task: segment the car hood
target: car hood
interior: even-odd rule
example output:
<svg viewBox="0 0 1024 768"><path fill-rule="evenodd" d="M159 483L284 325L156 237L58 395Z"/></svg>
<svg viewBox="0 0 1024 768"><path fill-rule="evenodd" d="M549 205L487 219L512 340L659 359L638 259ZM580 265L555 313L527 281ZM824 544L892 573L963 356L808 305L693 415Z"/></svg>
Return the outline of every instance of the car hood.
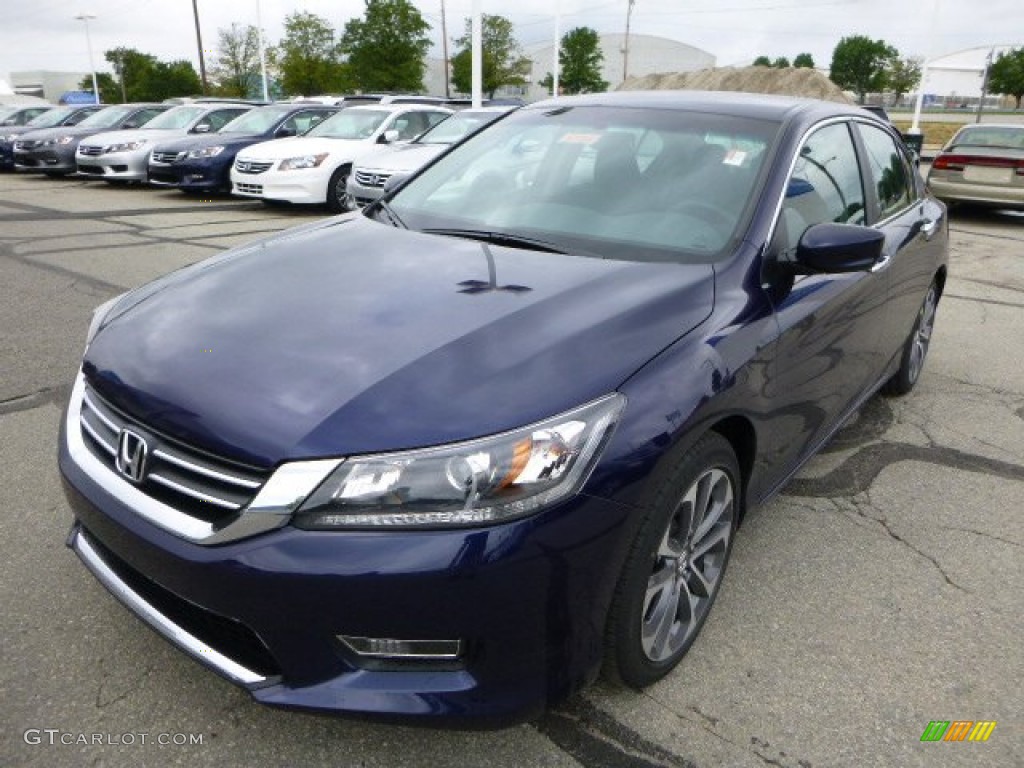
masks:
<svg viewBox="0 0 1024 768"><path fill-rule="evenodd" d="M158 147L161 151L172 152L177 152L213 146L221 146L233 148L240 148L265 141L265 137L261 135L243 134L237 133L225 134L213 133L215 134L196 135L185 138L177 138L173 140L161 142Z"/></svg>
<svg viewBox="0 0 1024 768"><path fill-rule="evenodd" d="M413 143L394 147L389 147L385 150L360 157L356 162L359 168L390 173L404 172L417 170L435 157L449 148L447 144L417 144Z"/></svg>
<svg viewBox="0 0 1024 768"><path fill-rule="evenodd" d="M89 129L82 129L76 126L70 126L66 127L60 127L37 129L20 134L19 139L25 141L41 141L59 138L63 136L74 136L78 137L89 135Z"/></svg>
<svg viewBox="0 0 1024 768"><path fill-rule="evenodd" d="M354 157L365 152L367 148L374 145L366 140L349 140L314 137L289 137L260 143L248 148L238 156L248 160L278 160L310 154L329 153L337 157Z"/></svg>
<svg viewBox="0 0 1024 768"><path fill-rule="evenodd" d="M92 135L86 140L89 145L102 145L114 143L126 143L143 140L151 147L155 143L185 136L187 133L186 129L152 129L138 128L140 129L118 130L105 132Z"/></svg>
<svg viewBox="0 0 1024 768"><path fill-rule="evenodd" d="M122 299L90 344L82 367L87 380L107 400L149 428L215 454L253 465L271 466L282 460L379 452L446 443L509 430L564 411L615 390L640 367L711 314L714 274L711 265L651 264L542 253L396 229L352 215L331 224L243 248L169 276Z"/></svg>

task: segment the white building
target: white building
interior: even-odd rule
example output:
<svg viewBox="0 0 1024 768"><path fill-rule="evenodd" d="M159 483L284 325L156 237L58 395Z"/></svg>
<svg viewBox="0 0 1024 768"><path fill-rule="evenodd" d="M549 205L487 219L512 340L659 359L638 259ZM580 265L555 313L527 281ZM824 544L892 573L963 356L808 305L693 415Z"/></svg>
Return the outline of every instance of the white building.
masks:
<svg viewBox="0 0 1024 768"><path fill-rule="evenodd" d="M715 66L715 56L705 51L675 40L651 35L630 34L629 41L628 75L635 76L666 72L686 72ZM521 96L530 102L548 97L549 92L538 84L553 70L553 43L541 44L524 47L524 54L531 62L529 82L523 92L513 92L503 88L499 95ZM599 42L604 57L601 78L609 83L609 89L613 89L623 81L624 48L625 36L621 34L600 35ZM442 59L428 57L424 80L425 92L434 95L445 95L445 85Z"/></svg>
<svg viewBox="0 0 1024 768"><path fill-rule="evenodd" d="M673 39L643 34L630 34L629 39L628 76L637 76L669 72L685 72L714 67L717 60L713 54ZM602 34L599 39L600 47L604 57L601 78L609 83L609 89L614 90L623 80L625 52L625 34ZM553 70L553 58L554 48L553 43L537 44L526 48L526 54L532 63L530 81L526 96L531 101L547 97L549 93L538 84Z"/></svg>
<svg viewBox="0 0 1024 768"><path fill-rule="evenodd" d="M929 63L927 72L923 79L922 88L927 102L939 105L957 106L961 104L976 105L980 96L987 59L991 55L993 60L1001 53L1011 50L1011 46L986 46L959 51L938 57Z"/></svg>

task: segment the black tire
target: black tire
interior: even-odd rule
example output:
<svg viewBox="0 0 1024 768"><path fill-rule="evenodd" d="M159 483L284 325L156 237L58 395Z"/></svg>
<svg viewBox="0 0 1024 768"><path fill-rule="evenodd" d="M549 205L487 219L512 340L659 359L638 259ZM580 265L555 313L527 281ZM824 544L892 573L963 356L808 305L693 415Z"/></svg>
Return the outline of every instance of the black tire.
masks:
<svg viewBox="0 0 1024 768"><path fill-rule="evenodd" d="M684 454L670 479L663 484L637 534L623 568L612 603L606 633L605 677L613 682L634 688L646 687L667 675L683 658L699 634L719 591L731 551L740 510L741 481L737 460L729 442L714 432L706 434Z"/></svg>
<svg viewBox="0 0 1024 768"><path fill-rule="evenodd" d="M351 171L351 166L340 166L332 175L328 183L326 203L329 210L334 213L344 213L354 209L346 190L347 181Z"/></svg>
<svg viewBox="0 0 1024 768"><path fill-rule="evenodd" d="M934 325L935 316L940 293L937 285L933 280L917 315L912 329L903 347L899 370L883 385L882 392L887 395L900 396L909 393L915 386L920 377L926 358Z"/></svg>

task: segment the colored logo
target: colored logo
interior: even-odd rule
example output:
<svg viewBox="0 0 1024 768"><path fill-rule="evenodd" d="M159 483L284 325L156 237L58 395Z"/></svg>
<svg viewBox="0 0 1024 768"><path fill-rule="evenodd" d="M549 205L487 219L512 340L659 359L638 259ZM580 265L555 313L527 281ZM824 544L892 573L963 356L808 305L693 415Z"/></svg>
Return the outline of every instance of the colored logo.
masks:
<svg viewBox="0 0 1024 768"><path fill-rule="evenodd" d="M996 725L997 721L930 721L919 741L926 742L933 742L942 741L953 742L972 741L983 742L988 740Z"/></svg>

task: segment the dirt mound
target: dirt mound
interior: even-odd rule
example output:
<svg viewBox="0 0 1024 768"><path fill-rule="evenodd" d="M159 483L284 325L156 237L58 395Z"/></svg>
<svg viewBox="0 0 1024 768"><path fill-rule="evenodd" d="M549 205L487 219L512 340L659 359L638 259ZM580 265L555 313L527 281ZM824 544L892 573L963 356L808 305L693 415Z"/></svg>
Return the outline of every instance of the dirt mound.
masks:
<svg viewBox="0 0 1024 768"><path fill-rule="evenodd" d="M853 103L838 86L817 70L806 68L775 68L759 66L736 68L730 67L706 69L682 73L662 73L629 78L615 90L667 90L671 89L721 91L735 91L777 94L819 99L848 104Z"/></svg>

